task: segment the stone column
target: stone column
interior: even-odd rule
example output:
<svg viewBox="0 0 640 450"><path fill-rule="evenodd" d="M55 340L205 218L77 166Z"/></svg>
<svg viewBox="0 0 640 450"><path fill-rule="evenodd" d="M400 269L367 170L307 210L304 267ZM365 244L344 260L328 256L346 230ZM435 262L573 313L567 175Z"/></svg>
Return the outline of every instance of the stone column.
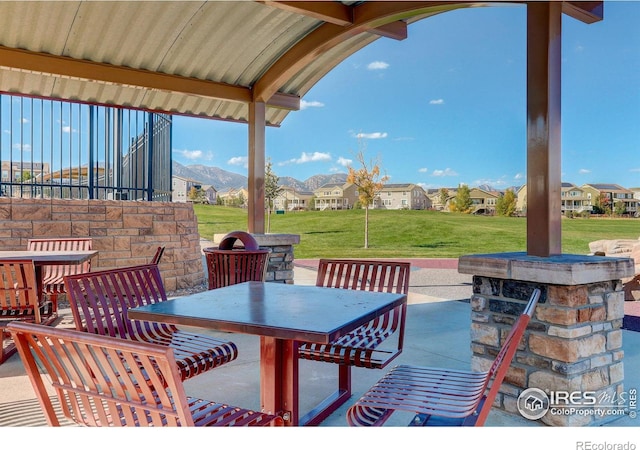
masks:
<svg viewBox="0 0 640 450"><path fill-rule="evenodd" d="M496 400L494 407L522 417L518 407L518 398L525 389L537 388L549 396L549 411L538 420L545 424L555 426L573 426L596 425L613 420L615 416L598 414L598 408L615 409L624 397L624 372L621 328L624 315L624 297L621 280L633 274L633 261L629 258L615 258L575 255L563 255L548 257L534 257L521 253L470 255L459 258L458 272L473 275L473 295L471 299L471 326L472 370L487 370L511 326L524 307L530 292L537 287L542 291L541 299ZM571 400L565 400L565 393L574 393Z"/></svg>
<svg viewBox="0 0 640 450"><path fill-rule="evenodd" d="M300 243L300 236L293 234L252 234L261 248L271 248L271 253L269 259L266 278L267 282L277 282L289 284L294 284L294 272L293 268L294 254L294 245ZM214 242L217 246L226 234L214 234Z"/></svg>

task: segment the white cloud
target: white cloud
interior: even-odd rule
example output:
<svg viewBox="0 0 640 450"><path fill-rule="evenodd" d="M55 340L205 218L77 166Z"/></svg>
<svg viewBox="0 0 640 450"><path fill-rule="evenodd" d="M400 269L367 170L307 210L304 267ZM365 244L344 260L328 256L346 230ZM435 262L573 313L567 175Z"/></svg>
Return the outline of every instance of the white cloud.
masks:
<svg viewBox="0 0 640 450"><path fill-rule="evenodd" d="M422 168L418 169L418 172L422 173L426 173L428 172L428 168L424 167L426 168Z"/></svg>
<svg viewBox="0 0 640 450"><path fill-rule="evenodd" d="M630 169L630 172L640 172L640 168L633 168L635 169Z"/></svg>
<svg viewBox="0 0 640 450"><path fill-rule="evenodd" d="M342 157L339 157L336 162L340 165L344 167L347 167L351 165L353 161L350 159Z"/></svg>
<svg viewBox="0 0 640 450"><path fill-rule="evenodd" d="M63 126L62 129L63 132L66 133L77 133L77 130L72 128L69 126Z"/></svg>
<svg viewBox="0 0 640 450"><path fill-rule="evenodd" d="M12 148L25 152L31 152L32 147L31 146L30 144L24 144L16 143L14 144L13 144Z"/></svg>
<svg viewBox="0 0 640 450"><path fill-rule="evenodd" d="M367 67L368 70L383 70L388 68L389 64L385 62L381 61L375 61L368 64Z"/></svg>
<svg viewBox="0 0 640 450"><path fill-rule="evenodd" d="M591 173L591 170L587 169L580 169L579 172L579 174L587 174Z"/></svg>
<svg viewBox="0 0 640 450"><path fill-rule="evenodd" d="M434 176L442 177L449 176L457 176L458 174L450 168L447 168L443 170L437 170L439 169L434 170L432 174Z"/></svg>
<svg viewBox="0 0 640 450"><path fill-rule="evenodd" d="M389 133L383 132L374 132L372 133L360 133L356 134L357 139L358 138L365 139L382 139L387 137Z"/></svg>
<svg viewBox="0 0 640 450"><path fill-rule="evenodd" d="M24 124L29 123L29 119L25 118L22 118L21 120L21 124L22 123Z"/></svg>
<svg viewBox="0 0 640 450"><path fill-rule="evenodd" d="M248 157L244 156L236 156L238 157L233 157L228 160L226 164L232 165L241 166L245 168L248 168Z"/></svg>
<svg viewBox="0 0 640 450"><path fill-rule="evenodd" d="M524 175L521 173L517 173L514 177L515 180L520 180L524 178Z"/></svg>
<svg viewBox="0 0 640 450"><path fill-rule="evenodd" d="M282 162L277 165L282 166L292 164L302 164L312 162L324 162L331 161L331 155L328 153L319 152L315 152L311 153L303 152L299 158L294 158L287 161Z"/></svg>
<svg viewBox="0 0 640 450"><path fill-rule="evenodd" d="M199 159L203 157L203 152L200 150L175 150L173 151L181 155L185 158L190 160L194 160Z"/></svg>
<svg viewBox="0 0 640 450"><path fill-rule="evenodd" d="M315 108L320 108L325 106L324 103L317 101L309 101L301 100L300 105L300 110L304 110L308 108L317 107Z"/></svg>
<svg viewBox="0 0 640 450"><path fill-rule="evenodd" d="M440 105L444 104L444 100L442 99L433 99L429 101L429 104L434 105Z"/></svg>

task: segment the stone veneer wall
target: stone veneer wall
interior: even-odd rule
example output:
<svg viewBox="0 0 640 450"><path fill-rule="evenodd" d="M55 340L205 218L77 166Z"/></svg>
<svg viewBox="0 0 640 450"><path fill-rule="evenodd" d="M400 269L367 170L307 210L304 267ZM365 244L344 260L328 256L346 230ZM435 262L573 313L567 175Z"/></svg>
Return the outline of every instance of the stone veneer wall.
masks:
<svg viewBox="0 0 640 450"><path fill-rule="evenodd" d="M267 272L265 281L270 282L277 282L289 284L294 284L294 245L300 243L300 236L293 234L252 234L260 248L267 248L272 249L269 258ZM215 234L213 238L214 243L219 244L226 234Z"/></svg>
<svg viewBox="0 0 640 450"><path fill-rule="evenodd" d="M170 291L201 285L205 280L196 216L191 203L119 201L115 200L26 199L1 197L0 202L0 249L5 250L25 250L29 238L48 238L91 237L94 250L99 252L92 262L92 270L112 268L149 263L159 245L166 247L159 267L161 271L166 290Z"/></svg>
<svg viewBox="0 0 640 450"><path fill-rule="evenodd" d="M537 286L542 292L541 298L494 404L498 408L519 416L517 398L526 388L538 388L545 392L594 392L599 399L620 399L624 391L624 373L621 326L624 315L624 295L619 277L631 272L631 261L618 258L580 257L558 257L547 260L515 254L461 257L458 270L463 273L478 273L473 278L473 295L471 299L471 328L472 370L488 370L506 335L526 304L531 291ZM568 414L546 414L539 420L545 424L555 426L575 426L596 425L616 419L612 416L597 416L594 407L590 410ZM597 406L606 406L606 400Z"/></svg>

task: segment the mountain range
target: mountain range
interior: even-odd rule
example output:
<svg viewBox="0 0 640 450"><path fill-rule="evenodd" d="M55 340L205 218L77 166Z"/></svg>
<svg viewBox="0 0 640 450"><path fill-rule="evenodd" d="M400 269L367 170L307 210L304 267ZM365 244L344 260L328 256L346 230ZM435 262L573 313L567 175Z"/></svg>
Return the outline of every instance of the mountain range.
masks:
<svg viewBox="0 0 640 450"><path fill-rule="evenodd" d="M219 192L223 192L229 189L247 188L248 184L248 180L246 176L221 169L221 168L197 164L185 166L175 161L172 162L173 175L198 181L204 185L211 185ZM289 186L298 191L305 192L312 192L316 189L328 183L345 183L348 175L344 173L336 173L338 174L315 175L303 181L290 177L279 177L279 184L282 186ZM491 192L496 190L491 186L485 184L476 187L480 189ZM519 189L519 186L513 186L509 188L515 192Z"/></svg>
<svg viewBox="0 0 640 450"><path fill-rule="evenodd" d="M224 170L220 168L197 164L185 166L173 160L172 165L173 175L181 177L195 180L205 185L212 185L218 192L234 188L248 187L248 180L246 176ZM343 173L340 174L315 175L303 181L290 177L279 177L279 184L283 186L290 186L297 190L311 192L323 185L329 183L345 183L348 175Z"/></svg>

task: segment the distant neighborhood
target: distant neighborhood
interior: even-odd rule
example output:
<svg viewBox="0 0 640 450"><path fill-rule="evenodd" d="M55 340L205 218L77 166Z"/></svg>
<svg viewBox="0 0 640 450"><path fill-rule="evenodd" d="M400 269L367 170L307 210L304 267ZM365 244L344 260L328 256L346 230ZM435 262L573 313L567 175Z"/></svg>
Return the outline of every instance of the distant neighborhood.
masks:
<svg viewBox="0 0 640 450"><path fill-rule="evenodd" d="M563 181L561 191L561 214L568 217L574 217L595 214L613 214L620 216L636 217L640 216L638 208L640 201L640 188L625 188L617 184L586 184L579 186ZM309 210L342 210L360 207L356 185L345 181L326 183L315 189L309 190L286 185L280 186L280 193L273 201L273 209L280 211ZM434 189L425 189L415 183L386 183L369 208L392 210L431 210L454 211L461 187L445 187ZM174 175L172 182L173 188L173 201L180 202L191 201L201 203L242 207L247 207L248 192L245 187L229 188L218 191L211 185L203 184L196 180ZM507 190L495 190L488 186L466 188L469 206L467 212L474 214L495 215L501 198L505 196ZM527 184L517 187L510 188L514 196L514 214L525 216L527 209Z"/></svg>

